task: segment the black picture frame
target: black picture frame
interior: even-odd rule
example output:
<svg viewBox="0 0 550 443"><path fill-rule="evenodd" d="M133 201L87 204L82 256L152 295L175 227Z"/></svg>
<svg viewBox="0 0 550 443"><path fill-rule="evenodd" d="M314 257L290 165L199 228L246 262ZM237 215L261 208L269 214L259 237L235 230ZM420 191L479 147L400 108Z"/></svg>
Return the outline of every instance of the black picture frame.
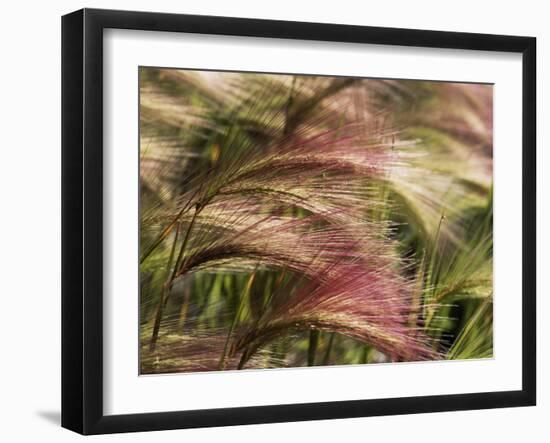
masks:
<svg viewBox="0 0 550 443"><path fill-rule="evenodd" d="M386 28L173 14L84 9L64 16L62 20L62 426L83 434L95 434L310 420L524 406L536 405L536 108L536 38L525 37ZM523 161L522 308L522 390L510 391L313 403L117 415L103 415L102 273L103 261L103 146L103 30L108 28L307 40L506 52L522 54L523 73L522 146Z"/></svg>

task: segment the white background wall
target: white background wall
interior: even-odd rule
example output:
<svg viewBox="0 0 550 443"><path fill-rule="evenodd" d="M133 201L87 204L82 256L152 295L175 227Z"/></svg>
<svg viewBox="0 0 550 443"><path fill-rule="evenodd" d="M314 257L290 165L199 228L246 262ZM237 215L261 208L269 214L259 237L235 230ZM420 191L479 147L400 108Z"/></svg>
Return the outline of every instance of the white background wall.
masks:
<svg viewBox="0 0 550 443"><path fill-rule="evenodd" d="M549 180L543 177L544 172L550 173L550 156L543 154L543 138L548 132L544 126L550 119L550 90L542 80L550 74L550 29L544 1L487 2L464 0L457 2L392 0L383 2L279 0L275 1L209 0L186 2L127 0L57 2L3 2L0 32L0 347L0 439L5 442L38 441L66 442L84 439L59 427L60 401L60 16L82 6L309 21L537 36L538 45L539 251L539 383L537 407L298 423L120 435L95 437L93 441L201 441L248 442L315 441L319 442L350 441L464 442L491 441L547 441L550 436L550 408L549 357L550 325L544 322L549 305L543 294L549 290L550 236L540 228L550 221Z"/></svg>

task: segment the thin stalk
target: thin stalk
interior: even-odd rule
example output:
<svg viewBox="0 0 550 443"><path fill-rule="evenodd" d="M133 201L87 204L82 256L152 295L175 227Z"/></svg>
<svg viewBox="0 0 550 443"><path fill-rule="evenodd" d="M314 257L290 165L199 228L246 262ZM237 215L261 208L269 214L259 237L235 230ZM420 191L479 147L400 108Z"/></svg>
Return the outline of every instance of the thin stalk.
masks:
<svg viewBox="0 0 550 443"><path fill-rule="evenodd" d="M327 347L323 360L323 365L328 365L330 361L330 356L333 345L335 334L333 331L330 335L329 341Z"/></svg>
<svg viewBox="0 0 550 443"><path fill-rule="evenodd" d="M370 351L370 347L366 346L363 346L361 358L361 364L367 364Z"/></svg>
<svg viewBox="0 0 550 443"><path fill-rule="evenodd" d="M427 272L427 276L426 280L432 287L428 287L424 297L424 309L425 327L428 327L434 315L434 310L432 305L433 298L435 295L437 284L436 279L434 276L434 269L436 264L439 241L442 224L446 217L442 213L432 247L429 266ZM430 296L427 292L431 292Z"/></svg>
<svg viewBox="0 0 550 443"><path fill-rule="evenodd" d="M315 357L318 345L319 337L319 331L317 330L311 330L309 334L309 340L308 355L307 360L308 366L314 366L315 364Z"/></svg>
<svg viewBox="0 0 550 443"><path fill-rule="evenodd" d="M191 232L195 223L197 215L198 215L202 207L198 204L195 206L195 210L191 221L186 232L184 239L177 258L171 278L171 284L179 273L181 268L182 269L184 262L180 268L180 262L181 262L190 237Z"/></svg>
<svg viewBox="0 0 550 443"><path fill-rule="evenodd" d="M246 347L239 361L237 368L238 370L242 370L244 366L251 356L251 355L249 347Z"/></svg>
<svg viewBox="0 0 550 443"><path fill-rule="evenodd" d="M257 266L256 268L249 277L241 295L236 313L232 321L224 346L222 354L220 358L219 365L219 370L224 370L225 366L225 362L229 346L230 341L233 334L234 329L236 325L239 321L241 314L244 308L246 299L248 298L248 294L253 283L256 273ZM245 354L248 352L245 350Z"/></svg>
<svg viewBox="0 0 550 443"><path fill-rule="evenodd" d="M151 352L155 350L158 337L164 308L167 288L166 282L162 287L161 296L156 311L154 325L149 348Z"/></svg>
<svg viewBox="0 0 550 443"><path fill-rule="evenodd" d="M271 292L270 293L264 303L264 308L262 313L258 319L259 322L268 311L271 304L274 298L275 294L279 289L281 286L285 276L286 276L286 269L283 269L280 273L279 275L272 286Z"/></svg>
<svg viewBox="0 0 550 443"><path fill-rule="evenodd" d="M140 264L144 262L149 255L156 249L169 234L172 230L181 217L189 208L191 202L202 189L202 184L191 196L173 220L169 224L159 235L157 238L144 254L140 257Z"/></svg>
<svg viewBox="0 0 550 443"><path fill-rule="evenodd" d="M180 217L182 216L186 209L184 206L172 221L165 228L159 235L153 243L141 257L140 260L141 265L146 259L162 242L171 232L173 228L177 223Z"/></svg>
<svg viewBox="0 0 550 443"><path fill-rule="evenodd" d="M169 284L169 280L167 280L172 264L175 253L175 249L178 239L180 226L178 223L176 231L169 258L166 274L166 280L162 287L161 295L159 301L156 312L152 335L150 345L150 351L154 351L158 337L162 316L163 311L167 297L167 293Z"/></svg>
<svg viewBox="0 0 550 443"><path fill-rule="evenodd" d="M154 351L158 337L164 308L168 301L171 292L170 291L173 283L178 274L178 268L179 264L182 260L187 245L197 216L201 209L200 203L195 205L195 211L192 219L188 227L172 272L172 274L163 286L161 295L157 309L150 346L150 350ZM168 273L172 265L177 237L177 234L176 237L171 251L168 269ZM177 233L179 233L179 223Z"/></svg>
<svg viewBox="0 0 550 443"><path fill-rule="evenodd" d="M425 271L425 267L426 251L427 250L423 249L421 261L417 272L411 306L411 310L409 318L409 326L414 327L418 326L418 318L420 313L421 305L421 299L424 283Z"/></svg>

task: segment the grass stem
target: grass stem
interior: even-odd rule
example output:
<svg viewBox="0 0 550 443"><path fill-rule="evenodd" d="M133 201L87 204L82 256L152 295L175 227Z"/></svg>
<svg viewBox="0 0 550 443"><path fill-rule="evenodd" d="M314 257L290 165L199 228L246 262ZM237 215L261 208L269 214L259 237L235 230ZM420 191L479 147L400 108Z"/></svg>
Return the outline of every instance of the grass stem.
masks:
<svg viewBox="0 0 550 443"><path fill-rule="evenodd" d="M309 335L309 340L308 355L307 360L308 366L314 366L315 364L315 358L318 345L319 337L319 331L317 330L310 330Z"/></svg>
<svg viewBox="0 0 550 443"><path fill-rule="evenodd" d="M232 321L224 346L222 354L220 358L219 367L220 370L224 370L226 357L229 349L229 344L231 340L235 327L239 321L247 299L251 287L254 281L255 276L257 267L250 275L241 295L236 313ZM246 349L243 355L243 357L246 353Z"/></svg>

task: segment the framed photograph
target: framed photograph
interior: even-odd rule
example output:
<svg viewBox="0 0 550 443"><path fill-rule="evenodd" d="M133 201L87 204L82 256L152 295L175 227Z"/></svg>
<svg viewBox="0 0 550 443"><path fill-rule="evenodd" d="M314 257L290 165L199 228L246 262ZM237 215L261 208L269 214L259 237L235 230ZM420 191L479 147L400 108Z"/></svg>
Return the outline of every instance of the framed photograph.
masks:
<svg viewBox="0 0 550 443"><path fill-rule="evenodd" d="M536 236L535 79L535 38L250 19L84 9L62 18L62 311L62 426L83 434L93 434L535 405L536 400L535 283Z"/></svg>

